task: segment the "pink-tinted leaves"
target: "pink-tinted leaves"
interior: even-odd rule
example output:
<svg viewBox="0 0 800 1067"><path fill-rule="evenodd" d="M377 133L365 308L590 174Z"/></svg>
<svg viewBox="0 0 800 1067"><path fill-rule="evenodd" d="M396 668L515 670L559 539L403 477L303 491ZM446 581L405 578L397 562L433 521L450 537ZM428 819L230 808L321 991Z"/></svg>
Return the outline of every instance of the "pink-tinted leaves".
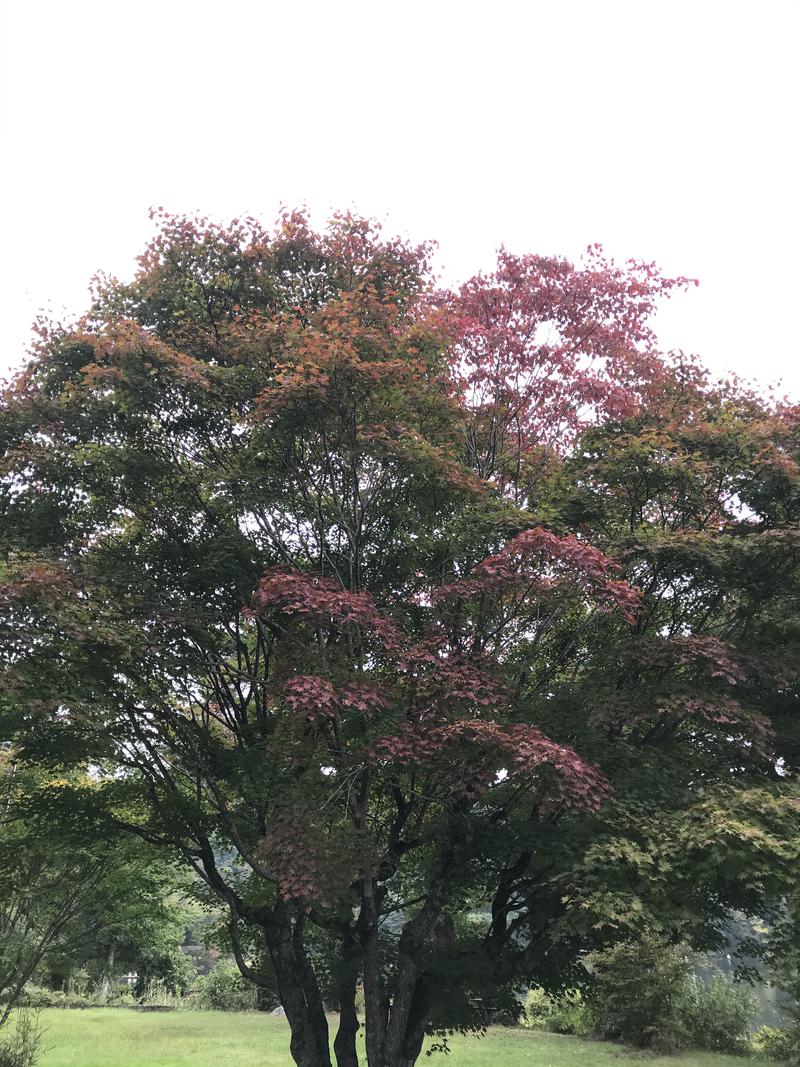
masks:
<svg viewBox="0 0 800 1067"><path fill-rule="evenodd" d="M641 385L658 376L660 364L648 322L659 300L689 280L663 278L651 264L628 263L622 268L604 259L599 246L592 247L582 267L576 267L565 260L531 255L518 257L502 249L495 273L473 277L458 293L442 297L446 327L452 339L452 371L464 401L477 417L491 416L481 427L488 452L475 458L482 467L490 454L496 456L505 433L514 433L524 452L543 440L557 446L569 439L576 428L597 415L624 417L638 409Z"/></svg>
<svg viewBox="0 0 800 1067"><path fill-rule="evenodd" d="M336 898L354 877L354 853L351 840L345 828L336 824L328 826L320 817L319 812L305 802L276 809L268 824L259 849L261 859L274 872L279 893L286 900L325 903Z"/></svg>
<svg viewBox="0 0 800 1067"><path fill-rule="evenodd" d="M368 716L389 706L387 698L376 684L354 680L337 686L328 679L313 675L295 675L283 685L284 700L293 712L313 721L318 718L332 717L349 709Z"/></svg>
<svg viewBox="0 0 800 1067"><path fill-rule="evenodd" d="M561 537L539 527L522 533L508 542L500 552L483 560L467 578L441 587L434 593L437 602L470 598L486 593L502 592L505 588L529 587L529 596L546 595L556 588L572 586L608 610L618 610L628 622L634 622L641 605L641 594L627 583L615 577L619 570L618 565L599 550L574 536Z"/></svg>
<svg viewBox="0 0 800 1067"><path fill-rule="evenodd" d="M424 723L410 724L395 734L381 738L370 749L368 759L373 762L387 762L438 769L452 781L454 789L461 782L469 782L471 791L476 792L490 788L498 779L499 772L505 771L509 778L531 777L548 768L554 772L562 801L569 806L595 811L611 791L607 781L597 768L583 760L571 749L549 739L535 727L520 723L502 724L489 720L473 720L434 725Z"/></svg>
<svg viewBox="0 0 800 1067"><path fill-rule="evenodd" d="M252 600L251 612L261 614L277 610L304 622L317 625L332 624L342 628L349 626L360 627L386 649L398 648L401 636L393 622L378 611L370 594L362 591L354 592L344 589L333 579L309 575L299 571L292 571L279 567L272 567L262 576Z"/></svg>

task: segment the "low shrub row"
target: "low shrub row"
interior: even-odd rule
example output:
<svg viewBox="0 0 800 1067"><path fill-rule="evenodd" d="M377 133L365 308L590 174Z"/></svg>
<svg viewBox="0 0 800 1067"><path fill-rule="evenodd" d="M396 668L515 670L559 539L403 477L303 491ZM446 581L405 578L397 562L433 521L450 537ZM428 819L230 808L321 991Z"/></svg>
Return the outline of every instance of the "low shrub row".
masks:
<svg viewBox="0 0 800 1067"><path fill-rule="evenodd" d="M106 995L73 991L54 990L41 986L29 984L22 993L18 1002L19 1007L32 1009L55 1008L91 1008L105 1006L131 1006L136 1002L131 990L112 990Z"/></svg>
<svg viewBox="0 0 800 1067"><path fill-rule="evenodd" d="M620 944L587 959L589 974L585 989L549 994L540 988L530 990L524 1005L523 1024L529 1027L559 1033L615 1040L640 1048L668 1053L691 1047L709 1051L745 1055L753 1051L765 1057L791 1063L800 1063L800 1042L795 1031L765 1027L753 1034L757 1003L747 985L719 973L706 982L695 977L690 956L681 946L669 945L651 938L638 942Z"/></svg>

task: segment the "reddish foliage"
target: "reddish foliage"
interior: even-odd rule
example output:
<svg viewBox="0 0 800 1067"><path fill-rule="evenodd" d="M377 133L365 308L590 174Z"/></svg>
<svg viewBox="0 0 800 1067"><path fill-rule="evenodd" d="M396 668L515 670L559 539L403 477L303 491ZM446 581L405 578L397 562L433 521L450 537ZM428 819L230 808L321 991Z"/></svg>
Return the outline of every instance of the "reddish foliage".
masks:
<svg viewBox="0 0 800 1067"><path fill-rule="evenodd" d="M661 639L639 638L630 648L630 656L646 667L665 670L691 666L711 678L718 679L733 685L741 682L747 677L747 670L740 654L728 643L716 637L704 635L679 635Z"/></svg>
<svg viewBox="0 0 800 1067"><path fill-rule="evenodd" d="M634 704L625 700L605 704L597 711L598 722L607 727L619 728L636 728L638 735L659 739L667 733L677 731L687 722L694 735L705 726L717 729L729 745L737 738L743 753L758 760L769 756L775 734L768 717L748 709L737 701L721 695L693 696L678 694L673 696L657 698L652 704L644 700Z"/></svg>
<svg viewBox="0 0 800 1067"><path fill-rule="evenodd" d="M441 701L465 701L484 707L510 703L514 696L513 690L498 677L498 663L489 656L476 656L468 658L457 654L447 648L445 640L442 636L433 636L414 645L406 652L401 653L397 661L399 668L414 679L416 693L420 704L427 705Z"/></svg>
<svg viewBox="0 0 800 1067"><path fill-rule="evenodd" d="M0 584L0 604L9 604L17 602L38 602L42 604L53 604L67 597L74 597L77 591L73 582L60 566L40 560L15 564L8 570L6 581Z"/></svg>
<svg viewBox="0 0 800 1067"><path fill-rule="evenodd" d="M313 675L296 675L283 685L284 698L288 706L295 712L311 720L321 717L332 717L347 709L367 714L382 710L388 706L387 698L377 685L366 682L349 682L338 687L326 678Z"/></svg>
<svg viewBox="0 0 800 1067"><path fill-rule="evenodd" d="M502 249L495 274L475 276L454 295L441 298L448 330L453 340L453 374L466 403L478 415L489 415L492 424L476 457L487 474L496 472L497 443L507 431L517 435L525 451L545 441L555 446L568 439L579 425L600 412L615 418L631 414L638 407L641 385L659 377L660 362L653 349L653 336L647 324L658 300L689 280L663 278L652 264L630 262L621 268L603 258L599 245L591 247L583 267L576 267L565 260L531 255L518 257Z"/></svg>
<svg viewBox="0 0 800 1067"><path fill-rule="evenodd" d="M275 810L260 844L259 853L262 860L273 872L278 891L284 900L298 900L323 903L335 898L352 879L354 858L349 849L344 847L341 834L337 836L335 849L326 833L326 828L315 820L315 812L305 805L300 803Z"/></svg>
<svg viewBox="0 0 800 1067"><path fill-rule="evenodd" d="M677 652L676 663L701 663L713 678L719 678L732 684L743 681L746 675L745 668L734 658L735 653L729 644L712 636L680 636L672 638L670 643Z"/></svg>
<svg viewBox="0 0 800 1067"><path fill-rule="evenodd" d="M356 626L375 638L386 649L398 648L400 639L399 632L393 622L379 613L370 594L345 590L334 579L308 575L299 571L291 571L281 567L272 567L262 576L252 600L251 612L262 613L275 609L308 623L321 625L332 624L339 627Z"/></svg>
<svg viewBox="0 0 800 1067"><path fill-rule="evenodd" d="M484 560L474 569L470 577L441 587L435 593L435 600L464 599L509 588L528 587L529 594L545 594L566 584L575 585L606 608L619 610L627 621L634 622L641 605L641 594L627 583L613 577L619 570L619 565L600 551L574 536L561 537L538 527L522 533L508 542L499 553Z"/></svg>
<svg viewBox="0 0 800 1067"><path fill-rule="evenodd" d="M456 782L469 783L473 792L491 787L501 769L507 771L509 777L534 773L548 766L556 774L563 802L569 806L595 811L610 792L608 782L597 768L581 759L574 751L549 739L534 727L524 724L504 724L480 720L459 720L448 724L428 725L424 723L410 724L394 735L381 738L371 748L368 755L370 761L389 761L401 764L439 768L450 773Z"/></svg>
<svg viewBox="0 0 800 1067"><path fill-rule="evenodd" d="M141 387L149 379L151 385L160 384L173 379L186 385L196 385L206 389L209 385L208 368L201 362L161 341L133 320L122 319L111 323L105 323L102 328L87 328L74 334L72 340L84 342L91 350L93 359L82 368L84 383L90 389L102 390L119 386Z"/></svg>

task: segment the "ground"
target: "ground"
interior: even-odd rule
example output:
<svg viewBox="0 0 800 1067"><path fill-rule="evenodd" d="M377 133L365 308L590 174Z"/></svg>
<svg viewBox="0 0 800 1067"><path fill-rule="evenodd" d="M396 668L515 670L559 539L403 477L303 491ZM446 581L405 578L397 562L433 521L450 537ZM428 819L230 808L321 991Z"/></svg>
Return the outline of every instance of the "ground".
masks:
<svg viewBox="0 0 800 1067"><path fill-rule="evenodd" d="M40 1019L46 1031L40 1067L291 1067L286 1026L284 1019L257 1014L179 1011L168 1013L142 1013L125 1009L49 1010L42 1012ZM454 1038L451 1057L422 1058L421 1063L449 1067L589 1067L596 1065L663 1067L776 1067L766 1061L697 1053L672 1058L640 1057L613 1045L582 1041L574 1038L495 1028L484 1038Z"/></svg>

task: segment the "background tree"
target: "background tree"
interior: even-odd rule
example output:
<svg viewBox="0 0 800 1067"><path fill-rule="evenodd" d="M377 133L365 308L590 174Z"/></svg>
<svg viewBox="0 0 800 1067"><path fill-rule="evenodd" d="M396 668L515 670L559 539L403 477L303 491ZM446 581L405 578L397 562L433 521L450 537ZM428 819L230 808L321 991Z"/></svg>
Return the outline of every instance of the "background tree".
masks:
<svg viewBox="0 0 800 1067"><path fill-rule="evenodd" d="M156 984L172 995L185 994L197 973L193 960L182 948L194 911L186 897L191 888L161 853L129 840L126 856L119 856L112 876L104 880L102 892L97 894L93 902L94 913L91 919L81 916L66 928L57 951L48 952L41 976L42 984L55 988L69 988L78 974L84 975L90 990L98 1000L107 999L122 975L133 973L138 976L132 992L140 997Z"/></svg>
<svg viewBox="0 0 800 1067"><path fill-rule="evenodd" d="M76 968L87 967L99 993L125 967L149 961L165 979L180 965L183 928L178 910L165 900L180 885L176 872L166 858L136 839L102 836L87 816L91 807L81 798L93 788L73 774L72 780L48 778L21 763L9 746L0 751L0 1026L5 1024L29 980L52 982L56 975L64 985Z"/></svg>
<svg viewBox="0 0 800 1067"><path fill-rule="evenodd" d="M787 652L794 637L795 415L732 387L713 388L693 366L660 358L647 322L656 302L684 280L664 280L650 265L607 263L594 248L584 264L502 253L496 273L475 278L457 293L431 293L425 249L384 241L368 222L341 217L322 235L291 214L272 236L250 219L227 228L165 216L133 283L100 282L94 309L75 329L44 330L39 352L6 393L1 417L4 714L26 758L50 765L93 762L107 819L181 856L228 908L230 939L242 973L267 986L276 980L298 1065L330 1064L324 993L333 988L341 1011L334 1046L338 1067L356 1067L356 983L363 980L369 1067L413 1065L427 1031L484 1024L488 1007L517 981L566 979L584 949L647 921L676 936L712 937L733 905L764 910L792 879L795 670ZM254 937L264 946L270 973L255 968ZM778 589L769 569L776 558L786 570Z"/></svg>

